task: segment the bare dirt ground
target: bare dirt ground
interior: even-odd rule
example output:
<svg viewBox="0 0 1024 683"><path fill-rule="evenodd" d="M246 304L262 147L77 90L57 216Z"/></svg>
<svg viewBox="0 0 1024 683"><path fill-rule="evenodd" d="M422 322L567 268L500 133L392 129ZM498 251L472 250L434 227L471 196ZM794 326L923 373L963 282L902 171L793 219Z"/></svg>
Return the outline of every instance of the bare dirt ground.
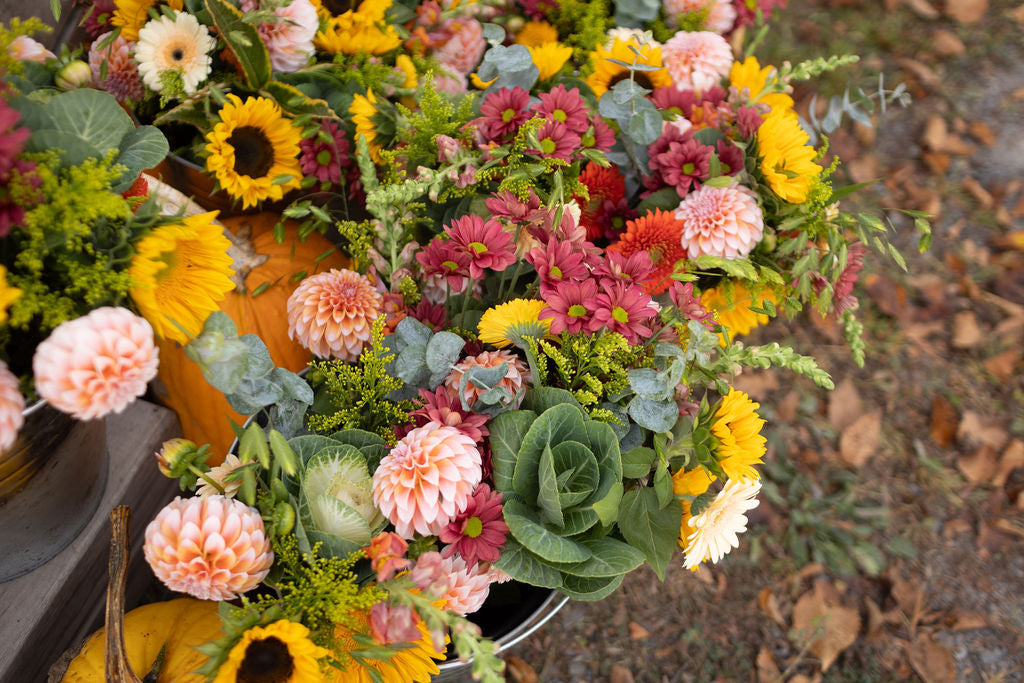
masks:
<svg viewBox="0 0 1024 683"><path fill-rule="evenodd" d="M740 548L718 565L692 574L676 566L662 584L646 569L629 576L618 594L598 604L571 603L509 656L509 680L525 683L728 681L1024 681L1024 227L1024 7L1019 0L791 0L761 54L794 60L827 54L858 53L862 63L821 79L824 94L839 94L850 83L870 88L882 71L889 87L905 81L915 99L908 109L890 110L874 129L847 126L831 140L851 181L883 180L845 206L867 210L893 207L921 209L933 213L934 246L924 255L917 254L912 227L893 212L897 244L908 257L908 273L872 253L859 292L869 354L865 369L856 368L836 326L807 313L792 321L777 321L750 341L779 341L818 358L839 385L831 394L784 373L747 374L740 383L761 402L769 444L763 501Z"/></svg>

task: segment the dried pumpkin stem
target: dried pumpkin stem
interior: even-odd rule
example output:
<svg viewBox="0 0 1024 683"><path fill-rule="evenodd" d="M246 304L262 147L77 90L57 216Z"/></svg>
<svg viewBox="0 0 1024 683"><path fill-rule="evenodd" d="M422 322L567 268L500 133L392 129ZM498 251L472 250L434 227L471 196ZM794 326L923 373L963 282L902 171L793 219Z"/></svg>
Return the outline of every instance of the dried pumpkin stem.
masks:
<svg viewBox="0 0 1024 683"><path fill-rule="evenodd" d="M110 517L112 534L108 570L109 578L106 602L106 676L109 683L142 683L129 666L125 645L124 630L125 596L129 555L128 532L130 517L130 508L126 506L117 506L111 512Z"/></svg>

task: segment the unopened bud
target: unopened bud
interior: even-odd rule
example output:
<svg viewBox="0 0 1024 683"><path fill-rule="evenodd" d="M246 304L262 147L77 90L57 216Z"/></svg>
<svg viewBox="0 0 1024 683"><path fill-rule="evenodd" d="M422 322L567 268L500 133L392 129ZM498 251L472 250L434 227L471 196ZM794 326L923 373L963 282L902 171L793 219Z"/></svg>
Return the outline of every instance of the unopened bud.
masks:
<svg viewBox="0 0 1024 683"><path fill-rule="evenodd" d="M55 83L57 87L65 91L72 90L89 85L92 80L92 72L88 64L80 60L73 60L62 67L57 73L55 79Z"/></svg>
<svg viewBox="0 0 1024 683"><path fill-rule="evenodd" d="M183 438L174 438L164 442L160 451L155 454L160 472L168 478L176 478L182 475L177 471L181 465L187 461L191 455L197 451L196 443Z"/></svg>

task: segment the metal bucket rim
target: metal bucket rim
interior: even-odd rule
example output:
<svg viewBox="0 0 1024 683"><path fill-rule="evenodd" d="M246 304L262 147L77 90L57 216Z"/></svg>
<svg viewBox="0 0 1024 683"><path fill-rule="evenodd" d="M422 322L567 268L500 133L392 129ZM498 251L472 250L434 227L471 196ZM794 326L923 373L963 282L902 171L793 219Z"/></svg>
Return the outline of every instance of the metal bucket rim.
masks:
<svg viewBox="0 0 1024 683"><path fill-rule="evenodd" d="M26 417L42 410L44 406L48 405L46 401L42 399L37 399L36 401L22 410L22 415Z"/></svg>

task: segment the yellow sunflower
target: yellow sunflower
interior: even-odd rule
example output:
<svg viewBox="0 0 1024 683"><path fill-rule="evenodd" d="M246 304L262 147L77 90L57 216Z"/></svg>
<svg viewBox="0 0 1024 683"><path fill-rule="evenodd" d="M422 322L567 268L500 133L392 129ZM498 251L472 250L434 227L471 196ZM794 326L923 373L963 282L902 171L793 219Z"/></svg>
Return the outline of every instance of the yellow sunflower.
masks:
<svg viewBox="0 0 1024 683"><path fill-rule="evenodd" d="M519 32L516 36L515 43L529 47L538 47L547 43L558 41L558 32L556 28L548 22L542 21L528 21Z"/></svg>
<svg viewBox="0 0 1024 683"><path fill-rule="evenodd" d="M402 72L405 78L401 87L411 89L417 87L418 80L416 68L411 58L405 54L401 54L396 57L396 67Z"/></svg>
<svg viewBox="0 0 1024 683"><path fill-rule="evenodd" d="M689 470L680 470L672 475L673 485L673 492L678 496L685 496L696 497L706 492L717 477L699 466ZM682 515L680 527L680 533L677 543L682 549L688 545L688 537L694 530L688 526L691 515L691 501L682 498Z"/></svg>
<svg viewBox="0 0 1024 683"><path fill-rule="evenodd" d="M352 117L352 121L355 126L355 133L357 137L361 135L365 138L370 151L371 156L375 162L380 163L379 149L380 151L380 144L376 142L377 134L377 128L373 118L378 114L377 106L377 100L370 89L365 96L357 94L353 96L353 100L349 108L349 112Z"/></svg>
<svg viewBox="0 0 1024 683"><path fill-rule="evenodd" d="M822 171L822 167L815 162L817 151L808 144L809 136L800 126L797 114L790 109L773 109L765 118L757 132L758 148L761 159L761 170L773 191L786 202L798 205L806 200L813 181Z"/></svg>
<svg viewBox="0 0 1024 683"><path fill-rule="evenodd" d="M0 265L0 324L5 323L8 318L8 309L14 301L18 299L23 293L21 289L12 286L7 283L7 270L4 266Z"/></svg>
<svg viewBox="0 0 1024 683"><path fill-rule="evenodd" d="M241 639L231 650L226 661L221 666L213 683L234 683L239 680L275 681L279 683L318 683L324 680L318 661L331 653L328 649L318 646L309 639L309 631L303 624L283 619L264 627L253 627L244 632Z"/></svg>
<svg viewBox="0 0 1024 683"><path fill-rule="evenodd" d="M757 415L758 403L751 401L746 393L731 388L728 395L723 398L714 416L711 431L720 443L713 454L730 480L759 480L759 475L753 465L762 464L762 459L766 451L766 438L760 435L760 431L766 422Z"/></svg>
<svg viewBox="0 0 1024 683"><path fill-rule="evenodd" d="M232 258L226 253L231 244L215 221L217 211L183 218L181 223L158 226L135 245L136 251L128 270L134 284L129 293L141 314L151 325L158 336L184 343L190 338L173 323L180 325L192 336L198 335L207 316L219 308L218 303L234 288Z"/></svg>
<svg viewBox="0 0 1024 683"><path fill-rule="evenodd" d="M134 42L138 40L138 31L149 20L148 11L157 4L160 0L114 0L115 8L111 18L111 24L116 27L121 27L120 35L126 40ZM182 11L184 0L167 0L167 6L177 11Z"/></svg>
<svg viewBox="0 0 1024 683"><path fill-rule="evenodd" d="M494 78L484 82L479 76L477 72L472 72L469 76L470 83L477 89L484 90L497 80L497 76Z"/></svg>
<svg viewBox="0 0 1024 683"><path fill-rule="evenodd" d="M532 46L528 48L533 62L539 71L539 80L544 81L558 74L564 64L571 56L573 51L571 47L563 45L557 42L549 42L539 46Z"/></svg>
<svg viewBox="0 0 1024 683"><path fill-rule="evenodd" d="M540 320L538 315L548 305L542 300L515 299L489 309L483 314L478 324L479 338L481 342L500 348L515 344L522 349L525 345L523 338L527 336L540 338L549 334L551 325L551 319Z"/></svg>
<svg viewBox="0 0 1024 683"><path fill-rule="evenodd" d="M264 199L280 200L287 191L300 186L302 171L298 160L301 131L282 115L278 105L272 100L261 97L250 97L243 103L237 95L228 94L228 100L219 113L220 120L206 137L208 157L206 164L207 170L215 175L219 183L232 197L242 200L243 208L254 206ZM287 181L275 184L275 179L281 176L291 176Z"/></svg>
<svg viewBox="0 0 1024 683"><path fill-rule="evenodd" d="M761 68L756 57L750 56L743 62L734 62L729 75L730 84L734 86L741 91L745 88L749 91L750 104L759 103L767 104L773 109L792 109L794 102L789 94L765 89L769 84L769 77L773 86L777 79L777 70L771 65Z"/></svg>
<svg viewBox="0 0 1024 683"><path fill-rule="evenodd" d="M616 38L609 49L599 46L589 57L592 72L586 79L586 83L599 98L608 90L621 80L629 78L631 72L627 68L608 60L613 59L630 64L636 63L642 65L657 67L654 71L634 71L634 80L640 86L651 89L673 85L671 77L663 67L661 47L648 45L641 47L636 42ZM639 57L631 50L630 45L639 50Z"/></svg>
<svg viewBox="0 0 1024 683"><path fill-rule="evenodd" d="M756 327L767 323L769 319L768 315L750 310L750 305L760 309L762 301L766 299L775 304L779 303L776 292L769 288L752 292L739 280L732 280L724 283L718 287L706 289L701 294L701 301L706 308L714 313L717 322L728 329L730 340L734 340L737 336L746 334ZM725 346L724 337L720 335L720 345Z"/></svg>
<svg viewBox="0 0 1024 683"><path fill-rule="evenodd" d="M333 55L339 53L349 54L366 53L378 55L397 48L401 45L402 39L393 25L385 23L385 13L391 5L391 0L364 0L356 11L350 10L328 20L326 26L314 37L314 44L320 49Z"/></svg>
<svg viewBox="0 0 1024 683"><path fill-rule="evenodd" d="M424 621L420 620L417 626L423 636L410 647L398 650L387 660L368 658L358 660L350 658L345 669L332 671L333 675L329 680L335 683L372 683L374 679L368 670L372 669L377 672L385 683L429 683L432 675L440 673L434 660L443 660L445 656L444 650L436 650ZM365 627L355 632L341 625L335 627L334 636L341 651L348 652L357 651L362 646L356 643L353 637L355 633L366 633L369 629L369 612L364 612L356 617L364 623Z"/></svg>

